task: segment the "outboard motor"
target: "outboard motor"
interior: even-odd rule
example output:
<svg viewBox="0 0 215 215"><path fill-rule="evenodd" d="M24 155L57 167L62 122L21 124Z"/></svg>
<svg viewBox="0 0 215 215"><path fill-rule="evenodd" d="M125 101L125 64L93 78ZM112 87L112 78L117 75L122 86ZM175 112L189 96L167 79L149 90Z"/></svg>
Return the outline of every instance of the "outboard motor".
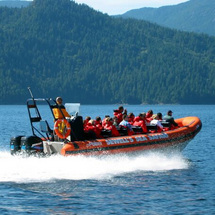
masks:
<svg viewBox="0 0 215 215"><path fill-rule="evenodd" d="M11 155L16 155L14 154L20 153L21 149L21 138L24 136L14 136L16 137L12 137L10 141L10 149Z"/></svg>
<svg viewBox="0 0 215 215"><path fill-rule="evenodd" d="M26 137L22 137L21 140L21 151L22 153L31 154L43 153L43 144L42 139L36 136L30 136Z"/></svg>

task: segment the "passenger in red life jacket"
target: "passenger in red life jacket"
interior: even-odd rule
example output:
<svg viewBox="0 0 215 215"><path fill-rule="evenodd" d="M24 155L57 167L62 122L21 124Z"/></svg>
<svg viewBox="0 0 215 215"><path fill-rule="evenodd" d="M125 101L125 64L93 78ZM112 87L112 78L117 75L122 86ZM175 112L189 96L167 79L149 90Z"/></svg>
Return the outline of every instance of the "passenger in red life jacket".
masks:
<svg viewBox="0 0 215 215"><path fill-rule="evenodd" d="M112 130L111 131L113 137L120 136L120 134L116 128L113 124L113 119L109 117L106 119L106 125L105 123L104 129L108 130Z"/></svg>
<svg viewBox="0 0 215 215"><path fill-rule="evenodd" d="M101 130L95 126L95 120L89 120L89 121L85 127L84 130L86 133L92 132L95 133L97 139L98 138L102 138L101 134Z"/></svg>
<svg viewBox="0 0 215 215"><path fill-rule="evenodd" d="M115 115L118 119L118 123L119 123L124 119L121 117L125 114L127 114L127 110L123 108L125 107L122 106L118 106L120 107L116 110L114 110L114 117Z"/></svg>
<svg viewBox="0 0 215 215"><path fill-rule="evenodd" d="M101 117L97 116L95 121L95 125L98 129L102 130L103 129L102 124L102 122Z"/></svg>
<svg viewBox="0 0 215 215"><path fill-rule="evenodd" d="M161 132L163 131L163 127L159 119L159 116L156 114L155 113L152 117L153 119L150 123L150 125L157 125L158 129L158 130L156 131Z"/></svg>
<svg viewBox="0 0 215 215"><path fill-rule="evenodd" d="M89 116L87 116L84 121L83 123L84 125L84 129L88 123L91 119L91 117Z"/></svg>
<svg viewBox="0 0 215 215"><path fill-rule="evenodd" d="M128 135L133 135L134 133L133 128L132 130L132 126L128 121L128 117L125 113L123 116L123 120L120 122L119 126L121 126L127 128L128 132Z"/></svg>
<svg viewBox="0 0 215 215"><path fill-rule="evenodd" d="M134 121L135 115L133 113L129 113L128 116L128 121L132 126Z"/></svg>
<svg viewBox="0 0 215 215"><path fill-rule="evenodd" d="M147 124L151 124L149 123L154 119L152 118L153 114L153 112L154 111L150 110L146 113L146 118L145 116Z"/></svg>
<svg viewBox="0 0 215 215"><path fill-rule="evenodd" d="M137 126L142 128L143 132L143 133L147 133L146 120L145 118L146 114L147 113L140 113L139 116L135 117L134 121L133 126Z"/></svg>
<svg viewBox="0 0 215 215"><path fill-rule="evenodd" d="M102 127L104 127L106 123L106 119L111 116L107 115L105 115L105 117L102 121Z"/></svg>

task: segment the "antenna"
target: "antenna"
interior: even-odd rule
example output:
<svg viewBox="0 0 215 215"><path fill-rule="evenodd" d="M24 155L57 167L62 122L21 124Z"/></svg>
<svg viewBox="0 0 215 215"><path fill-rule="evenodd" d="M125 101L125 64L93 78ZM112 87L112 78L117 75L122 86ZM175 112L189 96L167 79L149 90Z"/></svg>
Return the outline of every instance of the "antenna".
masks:
<svg viewBox="0 0 215 215"><path fill-rule="evenodd" d="M33 95L30 87L28 87L28 90L31 96L31 97L33 100L34 102L34 96Z"/></svg>

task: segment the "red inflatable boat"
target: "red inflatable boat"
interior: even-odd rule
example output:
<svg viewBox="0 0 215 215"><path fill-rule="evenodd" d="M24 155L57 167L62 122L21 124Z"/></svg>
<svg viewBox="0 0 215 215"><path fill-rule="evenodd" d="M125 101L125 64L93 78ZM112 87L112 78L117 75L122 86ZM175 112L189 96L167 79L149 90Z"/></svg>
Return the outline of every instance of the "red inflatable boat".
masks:
<svg viewBox="0 0 215 215"><path fill-rule="evenodd" d="M101 155L106 154L129 153L137 153L152 150L156 150L163 151L167 150L182 151L186 146L197 134L201 130L202 124L199 118L194 116L186 117L174 120L180 125L176 129L164 131L159 133L148 131L150 132L144 133L137 132L133 135L129 136L124 133L117 137L108 136L101 139L86 139L83 135L83 120L81 116L75 116L71 122L67 123L67 119L62 119L62 123L65 123L66 134L65 136L55 132L56 128L51 128L46 120L43 119L40 113L38 103L45 102L50 108L52 115L53 113L53 107L56 105L54 99L36 99L32 98L27 101L27 105L33 136L20 136L12 137L10 143L11 154L23 153L31 155L33 154L46 155L60 154L64 156L79 155ZM55 117L52 121L56 120Z"/></svg>

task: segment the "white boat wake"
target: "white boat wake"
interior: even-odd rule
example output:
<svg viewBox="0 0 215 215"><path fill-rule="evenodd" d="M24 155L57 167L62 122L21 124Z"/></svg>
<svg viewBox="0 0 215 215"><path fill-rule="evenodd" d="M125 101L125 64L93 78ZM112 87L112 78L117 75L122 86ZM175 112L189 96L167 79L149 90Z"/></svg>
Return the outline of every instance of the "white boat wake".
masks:
<svg viewBox="0 0 215 215"><path fill-rule="evenodd" d="M56 180L79 180L88 179L103 180L110 179L114 177L129 173L140 172L171 171L169 170L186 169L189 167L189 162L180 155L176 155L168 156L163 154L153 153L130 157L127 155L116 155L100 157L95 157L71 156L67 157L59 156L54 156L47 158L43 158L31 157L25 158L17 156L13 156L8 152L0 152L0 157L1 161L0 166L0 182L30 183L33 182L42 182Z"/></svg>

